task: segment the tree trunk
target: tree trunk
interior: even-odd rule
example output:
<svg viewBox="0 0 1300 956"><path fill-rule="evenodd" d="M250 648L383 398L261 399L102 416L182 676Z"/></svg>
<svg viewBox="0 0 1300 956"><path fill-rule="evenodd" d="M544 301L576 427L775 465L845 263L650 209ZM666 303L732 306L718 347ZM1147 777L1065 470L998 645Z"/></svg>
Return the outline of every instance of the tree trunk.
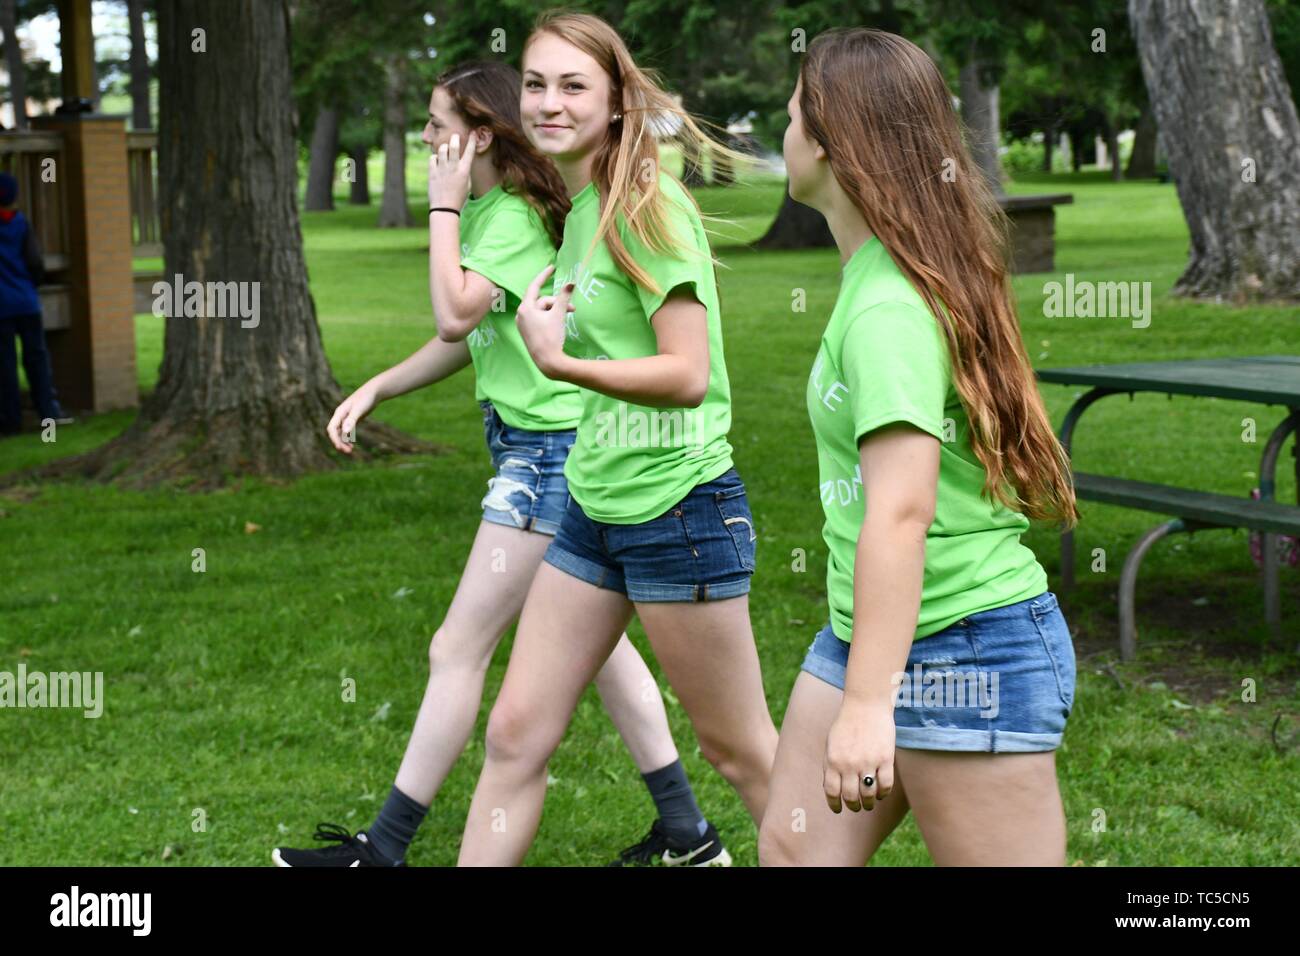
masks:
<svg viewBox="0 0 1300 956"><path fill-rule="evenodd" d="M4 33L4 50L14 116L14 129L26 129L29 125L26 110L26 80L21 48L16 30L16 0L0 0L0 27Z"/></svg>
<svg viewBox="0 0 1300 956"><path fill-rule="evenodd" d="M1300 297L1300 190L1300 118L1273 42L1264 0L1191 4L1186 0L1129 0L1129 11L1149 95L1191 236L1190 264L1173 289L1176 295L1221 296L1237 301Z"/></svg>
<svg viewBox="0 0 1300 956"><path fill-rule="evenodd" d="M1054 143L1053 141L1056 134L1056 127L1052 126L1044 130L1044 149L1042 169L1043 173L1051 173L1052 169L1052 164Z"/></svg>
<svg viewBox="0 0 1300 956"><path fill-rule="evenodd" d="M1138 179L1151 179L1155 177L1157 132L1153 108L1148 104L1143 109L1136 124L1133 148L1126 171L1126 177L1131 180Z"/></svg>
<svg viewBox="0 0 1300 956"><path fill-rule="evenodd" d="M680 141L680 146L682 158L682 183L689 187L696 187L706 185L702 164L702 155L697 145L690 138L685 138Z"/></svg>
<svg viewBox="0 0 1300 956"><path fill-rule="evenodd" d="M1121 162L1119 142L1119 123L1112 119L1107 122L1107 146L1111 167L1111 180L1117 182L1122 181L1123 177Z"/></svg>
<svg viewBox="0 0 1300 956"><path fill-rule="evenodd" d="M783 203L776 218L764 236L753 244L757 249L794 249L817 248L834 246L834 240L824 217L819 211L795 201L788 195L788 179L783 199Z"/></svg>
<svg viewBox="0 0 1300 956"><path fill-rule="evenodd" d="M128 13L131 48L129 56L130 92L132 103L132 127L136 130L152 129L152 122L149 85L150 73L144 26L144 12L145 0L128 0Z"/></svg>
<svg viewBox="0 0 1300 956"><path fill-rule="evenodd" d="M350 185L349 205L370 205L371 199L368 182L368 168L367 164L368 150L364 148L355 148L348 151L355 173L354 178Z"/></svg>
<svg viewBox="0 0 1300 956"><path fill-rule="evenodd" d="M338 109L322 106L317 113L309 149L309 164L304 208L308 211L333 211L335 207L333 195L333 185L337 157L339 150L339 135L340 123Z"/></svg>
<svg viewBox="0 0 1300 956"><path fill-rule="evenodd" d="M1000 140L999 89L997 85L986 85L987 63L978 57L972 44L970 55L960 71L959 80L962 119L968 130L969 144L973 160L996 195L1003 194L1002 174L999 153Z"/></svg>
<svg viewBox="0 0 1300 956"><path fill-rule="evenodd" d="M407 201L406 178L406 146L405 133L407 125L406 94L406 64L401 54L393 54L385 65L385 80L383 114L383 144L385 155L385 170L383 192L378 223L379 227L409 227L411 222Z"/></svg>
<svg viewBox="0 0 1300 956"><path fill-rule="evenodd" d="M46 476L80 474L139 487L185 477L194 490L218 486L233 476L257 475L289 477L336 465L340 458L325 436L325 427L341 397L323 349L307 278L295 192L296 142L293 128L288 10L284 0L233 3L228 0L170 0L158 7L160 100L159 155L162 230L166 281L235 283L251 309L200 307L206 315L183 314L166 304L164 351L158 383L129 430L98 450L55 463ZM377 452L426 450L430 447L382 425L367 423L359 428L357 449L365 458ZM199 70L190 51L191 30L201 26L220 47L219 55L208 54Z"/></svg>

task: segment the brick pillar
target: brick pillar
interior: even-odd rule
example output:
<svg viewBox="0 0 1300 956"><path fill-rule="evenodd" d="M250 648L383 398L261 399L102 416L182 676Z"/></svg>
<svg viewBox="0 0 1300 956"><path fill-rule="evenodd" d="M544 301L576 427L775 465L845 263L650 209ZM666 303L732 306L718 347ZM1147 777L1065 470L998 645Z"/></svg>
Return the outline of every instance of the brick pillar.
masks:
<svg viewBox="0 0 1300 956"><path fill-rule="evenodd" d="M64 151L57 175L66 197L68 268L62 279L69 286L69 328L47 333L55 383L62 404L69 410L100 412L139 405L135 357L129 183L124 118L82 114L33 117L32 127L57 132L63 136Z"/></svg>

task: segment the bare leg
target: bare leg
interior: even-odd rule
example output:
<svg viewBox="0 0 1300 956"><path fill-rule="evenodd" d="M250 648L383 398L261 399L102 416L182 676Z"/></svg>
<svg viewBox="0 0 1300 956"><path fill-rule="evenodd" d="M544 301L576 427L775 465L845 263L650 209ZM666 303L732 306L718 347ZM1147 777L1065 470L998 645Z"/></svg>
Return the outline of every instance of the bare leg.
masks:
<svg viewBox="0 0 1300 956"><path fill-rule="evenodd" d="M447 616L429 644L430 673L423 700L395 782L400 790L421 804L429 805L469 740L480 708L486 670L502 634L519 614L528 589L551 538L489 522L481 523Z"/></svg>
<svg viewBox="0 0 1300 956"><path fill-rule="evenodd" d="M906 780L909 801L921 833L936 865L959 866L1062 866L1065 862L1066 843L1065 818L1056 775L1055 752L1017 753L968 753L898 749L895 760L900 777Z"/></svg>
<svg viewBox="0 0 1300 956"><path fill-rule="evenodd" d="M543 562L536 575L525 602L503 685L489 718L485 761L468 815L458 865L518 865L524 858L539 825L545 794L546 764L564 735L580 695L610 655L631 615L632 607L623 594L590 585Z"/></svg>
<svg viewBox="0 0 1300 956"><path fill-rule="evenodd" d="M909 805L902 774L896 771L894 791L871 811L850 812L847 808L837 815L829 809L823 790L823 766L828 733L841 708L843 691L803 671L797 676L782 726L767 809L759 832L759 865L862 866L908 813Z"/></svg>
<svg viewBox="0 0 1300 956"><path fill-rule="evenodd" d="M443 623L430 642L430 676L395 783L400 790L421 804L429 805L470 739L481 704L486 671L501 636L518 616L551 537L487 522L481 523L455 595ZM640 771L646 773L673 762L677 755L661 697L645 662L625 635L596 679L603 701Z"/></svg>
<svg viewBox="0 0 1300 956"><path fill-rule="evenodd" d="M646 663L624 634L596 678L596 684L604 705L640 772L645 775L674 763L678 758L678 752L671 735L662 695Z"/></svg>
<svg viewBox="0 0 1300 956"><path fill-rule="evenodd" d="M760 666L750 623L747 595L715 602L697 603L639 603L636 608L659 663L692 722L703 754L736 789L757 824L762 820L778 738L764 695Z"/></svg>

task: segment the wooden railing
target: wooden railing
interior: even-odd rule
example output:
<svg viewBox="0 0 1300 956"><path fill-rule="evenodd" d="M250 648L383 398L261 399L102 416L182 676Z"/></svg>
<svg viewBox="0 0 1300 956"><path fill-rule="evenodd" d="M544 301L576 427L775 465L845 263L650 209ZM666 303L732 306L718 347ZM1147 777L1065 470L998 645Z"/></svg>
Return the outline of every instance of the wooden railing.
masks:
<svg viewBox="0 0 1300 956"><path fill-rule="evenodd" d="M44 252L47 271L56 271L66 268L68 262L66 204L63 180L59 175L64 162L63 138L57 133L42 131L0 131L0 168L13 174L18 181L19 193L18 204L31 224Z"/></svg>
<svg viewBox="0 0 1300 956"><path fill-rule="evenodd" d="M162 249L159 215L157 172L157 133L151 130L127 131L128 163L130 182L130 202L132 229L133 255L137 257L161 257Z"/></svg>

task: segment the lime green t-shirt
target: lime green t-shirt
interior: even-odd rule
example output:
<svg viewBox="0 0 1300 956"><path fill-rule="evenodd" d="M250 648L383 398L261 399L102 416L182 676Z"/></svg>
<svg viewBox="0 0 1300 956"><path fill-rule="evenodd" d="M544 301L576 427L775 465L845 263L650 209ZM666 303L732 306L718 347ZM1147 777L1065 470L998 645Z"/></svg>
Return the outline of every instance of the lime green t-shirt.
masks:
<svg viewBox="0 0 1300 956"><path fill-rule="evenodd" d="M824 515L823 536L828 548L827 586L833 632L845 642L852 639L854 561L866 507L858 443L861 436L890 423L906 422L941 441L935 517L927 533L922 593L915 638L928 636L971 614L1035 597L1047 589L1046 574L1033 553L1019 542L1029 523L1026 517L981 495L986 473L971 447L969 421L952 382L949 352L943 332L926 305L877 238L871 238L843 266L841 288L821 342L807 386L806 399L818 451L820 492Z"/></svg>
<svg viewBox="0 0 1300 956"><path fill-rule="evenodd" d="M713 480L732 467L732 449L727 439L731 419L729 383L724 359L718 297L706 233L689 197L672 177L661 173L659 183L677 242L685 247L680 259L656 253L637 240L619 216L620 235L633 259L659 284L658 295L641 287L619 270L604 241L595 248L588 263L582 264L600 218L600 201L593 181L575 196L556 261L555 287L575 282L565 352L581 359L624 359L658 355L657 338L650 320L673 289L687 284L706 309L710 370L707 394L699 408L661 408L632 404L589 389L581 389L583 408L575 442L564 468L570 492L590 519L613 524L634 524L657 518L699 484Z"/></svg>
<svg viewBox="0 0 1300 956"><path fill-rule="evenodd" d="M529 285L541 271L554 261L555 250L539 214L520 196L508 193L498 184L482 196L469 199L462 210L460 227L461 267L483 275L502 291L494 294L491 307L467 339L476 375L476 399L491 402L504 422L513 427L537 431L567 430L576 427L582 406L576 386L546 378L532 360L516 326L515 313Z"/></svg>

